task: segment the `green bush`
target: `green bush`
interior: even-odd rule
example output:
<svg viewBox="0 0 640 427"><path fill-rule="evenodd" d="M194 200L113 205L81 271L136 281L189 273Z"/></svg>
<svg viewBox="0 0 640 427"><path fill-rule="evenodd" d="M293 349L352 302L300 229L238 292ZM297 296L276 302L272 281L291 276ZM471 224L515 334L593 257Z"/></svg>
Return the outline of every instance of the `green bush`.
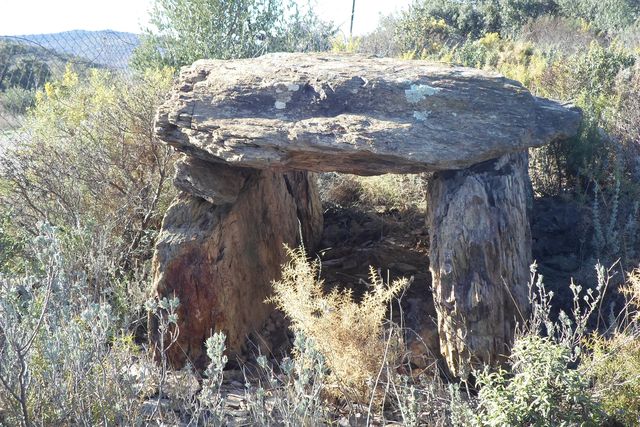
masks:
<svg viewBox="0 0 640 427"><path fill-rule="evenodd" d="M627 301L625 309L619 319L617 327L609 337L594 334L589 341L590 357L585 361L583 369L591 378L593 382L595 395L602 401L603 407L612 418L629 426L637 424L640 419L640 269L636 269L627 275L627 283L622 289Z"/></svg>
<svg viewBox="0 0 640 427"><path fill-rule="evenodd" d="M135 51L132 64L137 70L143 70L149 67L170 66L175 67L190 64L196 60L206 58L227 59L253 57L269 52L290 51L311 51L328 50L330 46L330 38L335 32L332 26L319 20L310 8L305 12L301 11L297 3L291 0L155 0L151 13L150 24L156 28L146 30L140 47Z"/></svg>
<svg viewBox="0 0 640 427"><path fill-rule="evenodd" d="M597 336L592 339L592 356L586 364L586 370L593 379L596 396L602 401L603 409L615 419L629 426L634 425L640 420L640 337L637 330L629 330L614 335L609 339Z"/></svg>
<svg viewBox="0 0 640 427"><path fill-rule="evenodd" d="M578 18L590 23L602 30L613 32L626 28L638 23L640 16L640 4L635 0L556 0L565 16Z"/></svg>
<svg viewBox="0 0 640 427"><path fill-rule="evenodd" d="M590 362L587 340L590 320L599 312L603 295L609 285L611 272L600 265L596 265L597 285L593 288L584 288L571 282L569 286L573 294L573 305L569 314L562 311L553 316L552 293L547 291L533 264L530 291L531 314L523 330L517 334L508 359L508 369L500 368L494 371L486 368L474 372L478 392L477 397L464 400L455 389L452 393L452 404L457 413L453 420L458 425L493 426L599 426L611 420L593 383L594 371Z"/></svg>
<svg viewBox="0 0 640 427"><path fill-rule="evenodd" d="M549 339L534 335L528 335L516 340L511 351L510 362L511 367L510 372L500 370L496 372L485 370L479 373L477 380L480 390L478 396L478 411L475 424L485 426L571 426L575 425L590 426L599 426L605 415L599 403L591 394L589 378L569 366L574 359L570 349Z"/></svg>

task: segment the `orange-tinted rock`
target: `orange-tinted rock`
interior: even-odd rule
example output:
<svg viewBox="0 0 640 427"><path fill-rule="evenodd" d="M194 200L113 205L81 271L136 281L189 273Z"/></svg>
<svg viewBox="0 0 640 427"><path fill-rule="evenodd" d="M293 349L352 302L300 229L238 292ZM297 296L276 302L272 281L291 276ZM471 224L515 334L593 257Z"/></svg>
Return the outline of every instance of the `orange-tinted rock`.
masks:
<svg viewBox="0 0 640 427"><path fill-rule="evenodd" d="M227 337L227 345L231 358L243 352L247 335L260 328L271 312L273 307L263 302L270 294L270 282L279 277L280 267L285 260L284 243L293 246L298 245L301 228L307 245L313 246L319 237L322 227L322 218L315 184L304 171L286 174L266 171L238 171L238 179L246 180L234 204L214 205L203 199L184 192L179 195L166 214L156 248L154 263L155 288L158 298L176 296L181 300L178 315L179 336L177 341L168 351L169 359L173 366L181 367L188 361L199 369L207 365L204 341L215 331L223 331ZM151 342L158 343L155 318L150 317ZM294 190L300 190L297 196Z"/></svg>

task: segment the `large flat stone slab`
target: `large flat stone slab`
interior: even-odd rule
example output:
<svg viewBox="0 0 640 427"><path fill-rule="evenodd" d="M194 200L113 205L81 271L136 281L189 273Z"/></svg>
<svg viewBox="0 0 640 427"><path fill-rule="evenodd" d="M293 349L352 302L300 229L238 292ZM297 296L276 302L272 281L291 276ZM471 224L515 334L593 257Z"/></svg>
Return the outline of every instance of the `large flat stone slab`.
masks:
<svg viewBox="0 0 640 427"><path fill-rule="evenodd" d="M269 168L286 170L333 171L366 175L461 169L491 159L572 136L576 133L582 115L578 110L555 101L534 97L519 83L491 72L417 61L347 55L268 54L259 58L233 61L203 60L183 69L170 97L160 109L156 123L156 132L161 139L179 149L204 160L225 161L233 165L261 169Z"/></svg>

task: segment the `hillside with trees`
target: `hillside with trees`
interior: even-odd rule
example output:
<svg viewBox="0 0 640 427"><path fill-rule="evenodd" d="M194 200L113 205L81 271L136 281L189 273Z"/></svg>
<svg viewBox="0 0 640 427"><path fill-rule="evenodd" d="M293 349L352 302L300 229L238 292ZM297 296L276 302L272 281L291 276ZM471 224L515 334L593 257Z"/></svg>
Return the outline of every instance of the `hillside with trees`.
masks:
<svg viewBox="0 0 640 427"><path fill-rule="evenodd" d="M635 426L640 422L640 4L635 0L415 0L407 10L381 19L375 32L347 39L312 11L291 0L154 0L150 23L140 37L122 32L105 42L105 35L71 31L62 47L45 35L24 36L30 43L0 37L0 297L0 425L186 425ZM412 327L417 289L429 289L428 231L424 218L428 174L363 177L332 173L318 175L325 225L318 254L292 248L270 302L279 308L260 331L248 338L244 357L229 359L224 331L212 331L205 345L207 369L172 369L167 353L177 350L179 298L152 298L154 249L164 216L179 193L171 182L178 154L158 140L153 121L181 67L201 58L222 59L248 58L279 51L356 54L417 60L484 69L521 83L534 95L579 106L583 116L577 136L529 150L533 252L529 292L532 313L518 325L515 341L501 366L478 366L464 379L450 375L438 354L424 356L426 348L439 337ZM151 349L149 336L162 336Z"/></svg>
<svg viewBox="0 0 640 427"><path fill-rule="evenodd" d="M74 30L56 33L24 35L5 37L6 40L42 49L48 51L51 56L75 57L77 61L82 61L89 65L97 67L105 67L117 69L126 69L133 53L140 43L140 36L136 34L109 30L94 31Z"/></svg>
<svg viewBox="0 0 640 427"><path fill-rule="evenodd" d="M68 66L80 74L90 68L107 68L127 71L132 54L139 44L139 37L134 34L109 31L69 31L60 33L14 36L0 36L0 128L8 132L10 126L15 128L20 120L20 116L29 108L33 106L36 92L43 90L46 82L61 78Z"/></svg>

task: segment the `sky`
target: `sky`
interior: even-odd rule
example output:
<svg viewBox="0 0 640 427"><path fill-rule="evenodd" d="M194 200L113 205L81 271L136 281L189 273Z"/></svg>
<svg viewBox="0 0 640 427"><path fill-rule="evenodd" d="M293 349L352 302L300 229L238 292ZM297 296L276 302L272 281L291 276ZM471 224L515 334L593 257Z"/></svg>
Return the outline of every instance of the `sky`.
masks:
<svg viewBox="0 0 640 427"><path fill-rule="evenodd" d="M20 35L58 32L78 29L89 30L102 30L106 29L138 33L147 22L148 12L153 0L0 0L0 35ZM356 7L354 23L354 35L367 34L375 28L380 14L388 14L407 7L411 0L356 0ZM319 16L326 20L334 20L344 34L348 34L352 0L316 0L315 9Z"/></svg>

